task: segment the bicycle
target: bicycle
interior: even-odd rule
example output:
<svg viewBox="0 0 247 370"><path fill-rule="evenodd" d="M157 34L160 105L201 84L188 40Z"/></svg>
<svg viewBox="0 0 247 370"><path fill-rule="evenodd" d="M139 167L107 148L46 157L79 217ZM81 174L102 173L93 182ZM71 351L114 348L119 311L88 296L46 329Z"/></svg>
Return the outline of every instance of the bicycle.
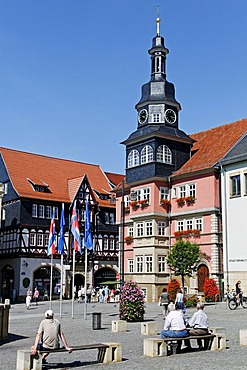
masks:
<svg viewBox="0 0 247 370"><path fill-rule="evenodd" d="M230 293L227 293L228 305L229 309L234 310L242 304L243 309L244 308L247 308L247 297L242 296L242 303L241 300L236 296L238 295L234 292Z"/></svg>

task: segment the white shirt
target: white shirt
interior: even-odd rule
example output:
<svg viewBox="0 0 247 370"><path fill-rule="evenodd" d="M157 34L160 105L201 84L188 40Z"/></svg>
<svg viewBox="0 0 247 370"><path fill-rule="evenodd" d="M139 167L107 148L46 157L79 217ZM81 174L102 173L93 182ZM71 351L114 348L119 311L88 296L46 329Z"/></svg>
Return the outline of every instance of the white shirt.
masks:
<svg viewBox="0 0 247 370"><path fill-rule="evenodd" d="M188 322L190 326L191 327L196 328L207 329L209 326L207 315L205 314L203 310L199 309L198 311L194 313L190 320Z"/></svg>
<svg viewBox="0 0 247 370"><path fill-rule="evenodd" d="M167 315L164 326L164 330L184 330L186 329L182 312L180 311L172 311Z"/></svg>

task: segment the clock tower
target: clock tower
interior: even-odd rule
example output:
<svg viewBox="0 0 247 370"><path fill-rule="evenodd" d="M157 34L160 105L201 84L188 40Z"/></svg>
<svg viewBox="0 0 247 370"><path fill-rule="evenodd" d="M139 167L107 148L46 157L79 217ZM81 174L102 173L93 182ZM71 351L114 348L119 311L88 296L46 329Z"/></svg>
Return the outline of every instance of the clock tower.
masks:
<svg viewBox="0 0 247 370"><path fill-rule="evenodd" d="M126 147L126 182L129 183L145 180L152 178L162 178L170 176L173 172L179 169L190 157L190 149L193 141L189 136L179 129L179 113L181 106L175 97L175 90L174 85L167 80L166 71L166 58L169 52L165 46L164 39L160 34L160 17L156 18L156 35L152 41L152 46L149 52L151 59L151 74L150 81L142 86L141 98L135 107L137 111L137 130L132 133L126 140L122 142Z"/></svg>

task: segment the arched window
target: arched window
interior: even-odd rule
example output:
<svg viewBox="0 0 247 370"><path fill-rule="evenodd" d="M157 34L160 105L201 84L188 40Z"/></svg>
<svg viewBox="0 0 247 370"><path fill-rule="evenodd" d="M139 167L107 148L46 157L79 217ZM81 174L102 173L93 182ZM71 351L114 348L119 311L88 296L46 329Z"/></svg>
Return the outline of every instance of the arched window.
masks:
<svg viewBox="0 0 247 370"><path fill-rule="evenodd" d="M139 165L139 154L137 150L133 150L129 153L128 158L128 165L127 163L128 168L134 167Z"/></svg>
<svg viewBox="0 0 247 370"><path fill-rule="evenodd" d="M144 147L141 152L141 164L147 163L153 161L153 150L151 146L149 145L148 145Z"/></svg>
<svg viewBox="0 0 247 370"><path fill-rule="evenodd" d="M172 154L170 149L165 145L162 145L158 147L157 152L157 161L159 162L168 163L172 163Z"/></svg>

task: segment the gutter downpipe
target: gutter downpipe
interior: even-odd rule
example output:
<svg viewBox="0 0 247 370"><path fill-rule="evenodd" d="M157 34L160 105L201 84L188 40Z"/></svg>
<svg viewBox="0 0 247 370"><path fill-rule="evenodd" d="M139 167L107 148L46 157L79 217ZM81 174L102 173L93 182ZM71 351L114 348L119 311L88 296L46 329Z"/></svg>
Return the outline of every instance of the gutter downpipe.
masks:
<svg viewBox="0 0 247 370"><path fill-rule="evenodd" d="M229 291L229 274L228 255L228 236L227 217L227 207L226 188L226 173L222 166L223 165L220 165L222 175L223 175L224 196L224 210L225 215L224 219L225 223L225 247L226 255L225 259L226 265L226 275L227 291Z"/></svg>

